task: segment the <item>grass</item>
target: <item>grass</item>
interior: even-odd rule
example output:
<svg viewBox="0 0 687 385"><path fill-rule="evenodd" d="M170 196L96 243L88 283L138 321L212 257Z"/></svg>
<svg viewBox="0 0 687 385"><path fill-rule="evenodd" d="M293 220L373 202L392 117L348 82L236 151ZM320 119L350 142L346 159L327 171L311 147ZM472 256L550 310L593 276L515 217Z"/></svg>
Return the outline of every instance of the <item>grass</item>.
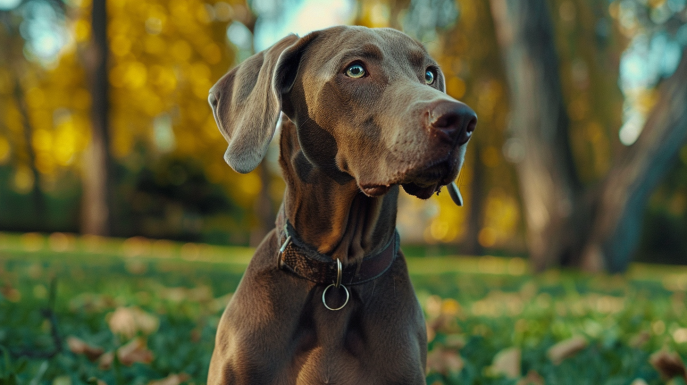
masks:
<svg viewBox="0 0 687 385"><path fill-rule="evenodd" d="M175 243L134 238L126 240L35 234L13 235L0 233L0 384L86 384L146 384L166 378L166 384L204 384L218 320L252 254L252 249ZM625 276L590 276L573 272L553 270L538 276L529 275L525 260L513 258L408 257L409 268L420 302L425 310L429 335L428 384L641 384L640 379L651 385L665 383L649 361L651 354L663 349L687 358L687 267L634 265ZM135 350L128 354L115 354L107 367L102 356L93 362L64 339L73 336L105 352ZM53 355L55 346L51 323L40 309L52 309L63 349ZM559 363L553 362L550 348L563 340L571 352ZM685 383L674 378L672 384Z"/></svg>

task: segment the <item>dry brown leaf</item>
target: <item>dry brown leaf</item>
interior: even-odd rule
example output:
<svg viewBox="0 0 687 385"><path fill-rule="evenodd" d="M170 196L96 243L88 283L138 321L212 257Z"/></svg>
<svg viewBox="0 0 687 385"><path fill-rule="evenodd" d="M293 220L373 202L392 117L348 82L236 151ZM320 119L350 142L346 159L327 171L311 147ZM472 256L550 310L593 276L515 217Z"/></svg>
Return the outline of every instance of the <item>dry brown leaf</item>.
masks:
<svg viewBox="0 0 687 385"><path fill-rule="evenodd" d="M21 294L18 290L11 286L10 282L6 282L1 288L0 286L0 294L5 297L5 298L11 302L19 302L21 299Z"/></svg>
<svg viewBox="0 0 687 385"><path fill-rule="evenodd" d="M91 361L95 361L104 353L104 349L100 347L91 345L82 340L77 337L73 336L69 336L66 341L69 349L75 354L83 354Z"/></svg>
<svg viewBox="0 0 687 385"><path fill-rule="evenodd" d="M560 342L554 345L547 351L547 355L552 362L556 365L560 364L565 359L573 356L585 348L588 344L587 340L583 337L579 336L576 336L569 339Z"/></svg>
<svg viewBox="0 0 687 385"><path fill-rule="evenodd" d="M532 370L530 370L526 376L518 381L515 385L545 385L545 382L543 378L536 371Z"/></svg>
<svg viewBox="0 0 687 385"><path fill-rule="evenodd" d="M442 347L437 347L430 351L427 357L427 366L428 372L432 371L447 375L451 372L460 372L464 366L464 362L461 356L454 350L449 350Z"/></svg>
<svg viewBox="0 0 687 385"><path fill-rule="evenodd" d="M147 349L146 342L143 338L136 338L117 349L116 353L119 360L122 364L129 366L136 362L147 363L151 363L154 357L152 352ZM114 359L114 355L111 351L100 356L99 367L103 369L107 369L111 366Z"/></svg>
<svg viewBox="0 0 687 385"><path fill-rule="evenodd" d="M658 371L664 380L668 380L677 377L682 377L687 383L687 370L682 360L678 354L673 352L669 352L665 350L661 350L652 354L649 360L650 364Z"/></svg>
<svg viewBox="0 0 687 385"><path fill-rule="evenodd" d="M503 375L509 378L519 378L521 375L521 351L518 347L513 347L502 350L494 356L493 362L491 368L492 373L498 375Z"/></svg>
<svg viewBox="0 0 687 385"><path fill-rule="evenodd" d="M184 373L178 374L173 374L163 379L148 382L148 385L179 385L185 381L189 380L190 376Z"/></svg>
<svg viewBox="0 0 687 385"><path fill-rule="evenodd" d="M142 310L137 307L119 307L113 312L108 315L108 324L111 330L115 334L119 334L127 338L133 338L139 331L146 335L155 332L159 326L159 319L155 316Z"/></svg>
<svg viewBox="0 0 687 385"><path fill-rule="evenodd" d="M632 337L629 343L630 346L636 348L640 348L646 344L651 338L651 334L647 331L643 331Z"/></svg>
<svg viewBox="0 0 687 385"><path fill-rule="evenodd" d="M151 351L147 349L146 342L143 338L136 338L117 350L117 354L120 361L125 365L129 366L136 362L149 363L153 361L153 355Z"/></svg>
<svg viewBox="0 0 687 385"><path fill-rule="evenodd" d="M114 359L114 353L112 352L108 352L102 355L101 355L98 361L98 365L100 369L104 369L105 370L110 368Z"/></svg>

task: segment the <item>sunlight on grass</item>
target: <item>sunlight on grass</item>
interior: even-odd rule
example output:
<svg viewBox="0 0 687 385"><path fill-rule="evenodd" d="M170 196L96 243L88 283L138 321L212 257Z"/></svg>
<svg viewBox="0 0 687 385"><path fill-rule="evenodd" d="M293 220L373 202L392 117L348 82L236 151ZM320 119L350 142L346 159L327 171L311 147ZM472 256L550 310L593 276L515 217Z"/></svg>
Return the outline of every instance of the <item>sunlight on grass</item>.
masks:
<svg viewBox="0 0 687 385"><path fill-rule="evenodd" d="M81 384L100 380L107 384L152 384L156 382L204 384L218 320L254 251L250 248L213 246L142 238L116 239L61 234L0 234L0 348L7 360L0 359L0 379L16 378L20 383ZM687 270L683 267L634 264L626 276L588 275L570 271L552 270L533 277L528 271L527 261L520 258L408 257L409 271L426 316L429 347L427 381L431 384L590 384L660 384L667 367L679 370L668 375L678 375L687 351ZM57 345L52 333L53 323L44 315L53 313L61 342Z"/></svg>

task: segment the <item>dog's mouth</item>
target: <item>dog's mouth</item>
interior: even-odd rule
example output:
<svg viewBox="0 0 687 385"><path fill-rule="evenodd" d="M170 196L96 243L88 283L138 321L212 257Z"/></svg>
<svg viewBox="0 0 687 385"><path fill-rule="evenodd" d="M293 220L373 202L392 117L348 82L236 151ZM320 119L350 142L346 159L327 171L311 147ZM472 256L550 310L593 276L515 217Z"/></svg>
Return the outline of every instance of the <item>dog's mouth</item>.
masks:
<svg viewBox="0 0 687 385"><path fill-rule="evenodd" d="M457 172L456 167L452 167L451 160L447 160L438 164L433 165L418 172L411 174L400 184L408 194L415 196L421 199L428 199L443 186L448 184L455 179Z"/></svg>
<svg viewBox="0 0 687 385"><path fill-rule="evenodd" d="M383 184L363 184L359 185L362 191L367 195L372 197L384 195L394 185L401 185L408 194L415 196L421 199L428 199L442 187L452 182L457 176L460 167L458 160L451 156L438 162L431 163L423 167L410 170L405 173L394 182Z"/></svg>

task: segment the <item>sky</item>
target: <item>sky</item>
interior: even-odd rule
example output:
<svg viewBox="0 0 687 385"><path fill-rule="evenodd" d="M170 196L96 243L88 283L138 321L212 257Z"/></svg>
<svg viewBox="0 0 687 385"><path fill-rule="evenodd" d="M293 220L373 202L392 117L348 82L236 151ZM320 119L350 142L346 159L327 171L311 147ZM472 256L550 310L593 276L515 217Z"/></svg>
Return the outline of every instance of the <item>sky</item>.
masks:
<svg viewBox="0 0 687 385"><path fill-rule="evenodd" d="M255 30L254 43L255 51L260 51L270 46L288 34L292 33L302 36L312 31L342 24L351 24L355 11L355 3L350 0L304 0L299 2L291 2L296 6L290 6L289 2L285 0L284 13L261 10L259 5L261 1L254 2L256 10L259 15Z"/></svg>

